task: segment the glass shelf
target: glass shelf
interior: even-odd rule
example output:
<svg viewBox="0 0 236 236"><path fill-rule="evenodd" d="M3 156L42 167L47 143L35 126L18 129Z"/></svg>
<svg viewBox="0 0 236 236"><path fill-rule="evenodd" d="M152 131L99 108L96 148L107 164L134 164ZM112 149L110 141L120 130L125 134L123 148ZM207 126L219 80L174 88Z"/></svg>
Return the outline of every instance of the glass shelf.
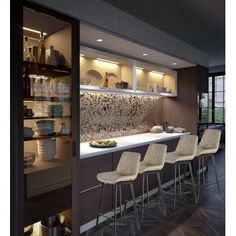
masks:
<svg viewBox="0 0 236 236"><path fill-rule="evenodd" d="M51 135L37 136L28 137L24 138L24 141L31 141L38 140L47 139L59 137L69 137L72 135L70 134L65 134L55 133Z"/></svg>
<svg viewBox="0 0 236 236"><path fill-rule="evenodd" d="M71 102L71 98L69 97L46 97L40 96L42 97L26 97L24 98L24 102L32 102L43 101L58 102Z"/></svg>
<svg viewBox="0 0 236 236"><path fill-rule="evenodd" d="M40 119L51 119L55 118L62 119L67 118L68 119L72 117L70 116L36 116L28 117L24 116L24 120Z"/></svg>
<svg viewBox="0 0 236 236"><path fill-rule="evenodd" d="M64 66L57 66L45 64L31 62L25 61L24 60L23 64L26 68L28 74L33 74L49 76L54 77L59 77L72 74L71 73L71 68L68 68Z"/></svg>

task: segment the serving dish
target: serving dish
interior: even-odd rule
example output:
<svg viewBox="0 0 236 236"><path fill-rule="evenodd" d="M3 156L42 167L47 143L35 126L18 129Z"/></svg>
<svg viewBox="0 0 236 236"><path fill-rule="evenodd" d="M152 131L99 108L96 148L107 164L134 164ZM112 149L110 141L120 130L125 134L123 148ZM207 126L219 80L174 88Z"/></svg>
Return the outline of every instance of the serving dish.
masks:
<svg viewBox="0 0 236 236"><path fill-rule="evenodd" d="M89 142L89 144L91 147L100 148L108 148L115 147L117 144L117 142L113 140L95 140L97 141L93 141Z"/></svg>

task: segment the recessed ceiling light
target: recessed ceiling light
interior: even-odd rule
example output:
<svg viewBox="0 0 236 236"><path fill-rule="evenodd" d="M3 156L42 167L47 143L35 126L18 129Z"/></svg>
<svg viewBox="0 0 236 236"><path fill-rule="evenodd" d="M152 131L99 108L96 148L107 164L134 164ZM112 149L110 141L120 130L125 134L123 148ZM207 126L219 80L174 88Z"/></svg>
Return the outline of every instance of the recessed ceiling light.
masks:
<svg viewBox="0 0 236 236"><path fill-rule="evenodd" d="M178 64L175 62L172 63L173 67L174 66Z"/></svg>
<svg viewBox="0 0 236 236"><path fill-rule="evenodd" d="M146 53L141 54L144 56L145 56L149 55Z"/></svg>
<svg viewBox="0 0 236 236"><path fill-rule="evenodd" d="M100 38L95 41L99 42L103 42L103 39Z"/></svg>

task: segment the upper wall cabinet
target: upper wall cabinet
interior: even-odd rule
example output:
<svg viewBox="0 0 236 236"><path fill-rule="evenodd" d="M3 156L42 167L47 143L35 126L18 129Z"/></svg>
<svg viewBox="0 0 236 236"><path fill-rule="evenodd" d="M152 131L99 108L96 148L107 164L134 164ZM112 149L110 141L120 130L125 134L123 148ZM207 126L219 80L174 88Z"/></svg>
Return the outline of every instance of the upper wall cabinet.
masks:
<svg viewBox="0 0 236 236"><path fill-rule="evenodd" d="M108 53L99 50L81 46L80 51L80 89L85 90L105 92L124 93L164 96L177 96L177 71L172 70L155 65L138 61Z"/></svg>

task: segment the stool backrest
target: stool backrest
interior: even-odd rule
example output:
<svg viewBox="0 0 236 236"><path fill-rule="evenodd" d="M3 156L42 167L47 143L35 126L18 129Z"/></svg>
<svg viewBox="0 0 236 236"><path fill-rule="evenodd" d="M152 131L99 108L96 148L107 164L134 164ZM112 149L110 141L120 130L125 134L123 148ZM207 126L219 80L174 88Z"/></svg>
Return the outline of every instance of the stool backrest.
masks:
<svg viewBox="0 0 236 236"><path fill-rule="evenodd" d="M187 156L191 155L195 156L196 154L197 147L198 137L197 135L183 135L185 136L181 136L177 146L176 149L176 153L183 156Z"/></svg>
<svg viewBox="0 0 236 236"><path fill-rule="evenodd" d="M155 166L160 165L164 165L165 161L166 153L167 149L167 145L161 144L151 144L149 145L144 158L144 162L148 165Z"/></svg>
<svg viewBox="0 0 236 236"><path fill-rule="evenodd" d="M202 137L199 145L204 148L209 149L218 149L219 147L221 135L221 130L213 129L206 129L204 132L204 133Z"/></svg>
<svg viewBox="0 0 236 236"><path fill-rule="evenodd" d="M123 152L118 164L116 171L120 174L123 175L127 176L132 175L138 175L139 168L141 155L140 153L130 152Z"/></svg>

